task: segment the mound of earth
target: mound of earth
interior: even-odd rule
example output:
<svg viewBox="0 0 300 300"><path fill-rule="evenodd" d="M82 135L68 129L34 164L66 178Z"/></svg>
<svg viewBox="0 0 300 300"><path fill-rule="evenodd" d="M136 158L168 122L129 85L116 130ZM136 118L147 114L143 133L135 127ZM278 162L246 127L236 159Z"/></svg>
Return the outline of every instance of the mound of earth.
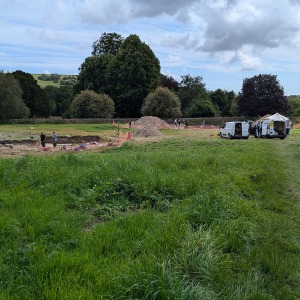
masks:
<svg viewBox="0 0 300 300"><path fill-rule="evenodd" d="M153 126L144 126L144 127L139 129L134 133L134 137L156 137L163 136L163 134L156 128L151 127Z"/></svg>
<svg viewBox="0 0 300 300"><path fill-rule="evenodd" d="M133 123L131 127L134 128L139 128L141 129L145 127L149 128L160 129L168 129L172 128L169 124L157 117L149 116L145 116L143 117L142 117Z"/></svg>

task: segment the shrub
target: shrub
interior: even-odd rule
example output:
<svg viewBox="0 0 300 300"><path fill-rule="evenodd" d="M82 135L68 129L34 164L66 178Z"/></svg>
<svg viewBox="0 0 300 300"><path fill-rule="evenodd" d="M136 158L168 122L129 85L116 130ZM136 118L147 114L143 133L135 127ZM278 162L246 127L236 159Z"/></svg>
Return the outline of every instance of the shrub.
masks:
<svg viewBox="0 0 300 300"><path fill-rule="evenodd" d="M113 116L115 110L115 106L113 101L108 95L102 94L98 94L93 91L85 90L86 91L81 91L81 93L75 96L74 100L71 102L70 109L70 113L72 117L83 118L108 118Z"/></svg>
<svg viewBox="0 0 300 300"><path fill-rule="evenodd" d="M171 118L181 116L182 114L180 107L180 101L177 95L172 92L167 88L158 87L154 92L150 93L146 98L142 107L141 111L143 115L150 115L159 117L164 118Z"/></svg>

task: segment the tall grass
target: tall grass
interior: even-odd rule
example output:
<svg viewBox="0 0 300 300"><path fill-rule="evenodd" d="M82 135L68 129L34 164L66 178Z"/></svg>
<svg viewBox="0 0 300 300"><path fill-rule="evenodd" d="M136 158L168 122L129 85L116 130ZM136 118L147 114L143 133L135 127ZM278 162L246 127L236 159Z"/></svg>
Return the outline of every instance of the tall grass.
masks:
<svg viewBox="0 0 300 300"><path fill-rule="evenodd" d="M200 140L179 135L158 142L142 143L127 143L123 147L100 153L67 153L63 155L47 157L26 156L10 160L0 160L0 241L2 246L0 252L0 298L7 299L299 299L299 243L298 228L299 207L295 206L297 186L292 186L296 194L290 195L287 186L290 178L285 167L285 160L295 159L296 151L288 158L277 153L285 141L263 140L233 141L212 138Z"/></svg>

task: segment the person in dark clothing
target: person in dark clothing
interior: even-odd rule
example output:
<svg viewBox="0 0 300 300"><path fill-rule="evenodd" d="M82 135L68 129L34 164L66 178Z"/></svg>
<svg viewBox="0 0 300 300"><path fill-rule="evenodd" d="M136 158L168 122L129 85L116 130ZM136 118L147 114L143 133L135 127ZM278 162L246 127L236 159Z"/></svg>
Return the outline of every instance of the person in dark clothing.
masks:
<svg viewBox="0 0 300 300"><path fill-rule="evenodd" d="M189 122L187 121L189 120L185 120L185 128L188 129Z"/></svg>
<svg viewBox="0 0 300 300"><path fill-rule="evenodd" d="M43 133L41 133L40 138L42 147L45 147L46 135Z"/></svg>
<svg viewBox="0 0 300 300"><path fill-rule="evenodd" d="M52 139L53 141L53 147L55 148L57 145L57 135L54 131L53 133Z"/></svg>

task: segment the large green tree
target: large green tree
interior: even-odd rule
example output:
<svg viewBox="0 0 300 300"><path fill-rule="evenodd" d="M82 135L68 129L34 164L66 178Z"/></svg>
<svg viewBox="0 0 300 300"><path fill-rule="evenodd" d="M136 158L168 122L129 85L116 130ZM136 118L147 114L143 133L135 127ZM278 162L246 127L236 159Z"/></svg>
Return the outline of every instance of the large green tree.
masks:
<svg viewBox="0 0 300 300"><path fill-rule="evenodd" d="M210 92L210 94L209 95L212 102L218 111L219 115L224 116L230 116L231 114L231 109L233 101L235 98L235 93L232 91L229 92L225 90L217 89L217 90Z"/></svg>
<svg viewBox="0 0 300 300"><path fill-rule="evenodd" d="M114 99L116 106L116 112L118 117L137 117L141 115L140 111L145 97L159 85L160 81L160 64L150 47L140 40L140 38L136 35L130 35L123 42L118 53L113 58L109 66L107 74L107 79L109 91L109 95Z"/></svg>
<svg viewBox="0 0 300 300"><path fill-rule="evenodd" d="M160 83L160 65L158 60L149 46L142 42L137 35L131 35L124 40L121 36L115 33L104 33L93 45L93 49L92 56L86 58L84 62L79 69L78 81L74 88L76 93L86 89L101 93L107 94L114 99L116 106L116 113L118 117L136 117L140 116L140 110L144 99L150 91L154 90Z"/></svg>
<svg viewBox="0 0 300 300"><path fill-rule="evenodd" d="M74 91L73 86L62 86L58 87L49 85L45 87L44 88L44 89L48 103L50 104L50 109L51 113L49 113L53 116L59 116L68 117L68 108L74 97Z"/></svg>
<svg viewBox="0 0 300 300"><path fill-rule="evenodd" d="M183 75L180 84L180 88L178 93L181 103L184 117L189 117L204 116L207 111L207 106L209 103L209 107L212 107L212 111L209 115L210 117L212 112L214 115L215 111L212 105L209 95L208 91L207 91L203 82L203 78L199 76L193 77L189 75ZM201 102L205 102L206 104L201 105Z"/></svg>
<svg viewBox="0 0 300 300"><path fill-rule="evenodd" d="M103 33L99 39L94 42L92 46L93 50L90 56L86 58L79 68L79 74L77 78L77 82L74 87L75 93L79 93L83 90L93 90L98 93L107 93L107 69L108 65L115 55L117 54L124 39L122 36L116 33Z"/></svg>
<svg viewBox="0 0 300 300"><path fill-rule="evenodd" d="M92 90L98 93L107 93L107 87L108 83L106 78L108 65L113 58L113 54L105 54L98 56L91 56L87 57L78 70L80 71L77 78L77 82L74 87L75 94L83 90Z"/></svg>
<svg viewBox="0 0 300 300"><path fill-rule="evenodd" d="M115 55L117 54L124 39L122 36L116 33L105 33L107 32L103 33L99 39L94 42L92 48L93 48L92 55L94 56L98 56L104 54L111 54Z"/></svg>
<svg viewBox="0 0 300 300"><path fill-rule="evenodd" d="M26 105L22 99L22 90L18 81L14 77L13 75L0 72L0 119L24 118L29 117L29 109Z"/></svg>
<svg viewBox="0 0 300 300"><path fill-rule="evenodd" d="M211 117L215 116L216 113L215 108L210 99L206 98L207 99L203 99L200 95L198 99L198 97L194 98L194 100L190 107L189 106L188 114L187 112L188 117Z"/></svg>
<svg viewBox="0 0 300 300"><path fill-rule="evenodd" d="M171 76L166 75L162 74L160 74L160 85L161 87L165 87L172 91L178 92L177 91L179 90L179 83Z"/></svg>
<svg viewBox="0 0 300 300"><path fill-rule="evenodd" d="M300 115L300 96L298 95L290 95L289 97L288 95L289 109L288 113L290 117L299 117Z"/></svg>
<svg viewBox="0 0 300 300"><path fill-rule="evenodd" d="M43 117L50 115L51 108L49 103L46 98L45 92L43 90L38 84L31 74L18 70L12 73L15 78L19 81L21 88L23 92L22 98L25 103L30 110L30 116Z"/></svg>
<svg viewBox="0 0 300 300"><path fill-rule="evenodd" d="M148 115L155 116L162 118L174 118L182 116L180 101L178 97L175 93L171 91L167 88L159 87L154 91L149 93L144 102L141 111L144 116Z"/></svg>
<svg viewBox="0 0 300 300"><path fill-rule="evenodd" d="M112 99L108 95L102 94L98 94L93 91L81 91L81 93L75 96L74 100L70 103L70 113L71 117L84 118L109 118L113 116L114 112L114 103Z"/></svg>
<svg viewBox="0 0 300 300"><path fill-rule="evenodd" d="M238 98L238 110L240 115L255 116L262 116L268 114L273 114L277 112L282 113L286 113L288 110L288 100L284 93L284 88L280 85L276 75L263 74L259 74L251 78L244 79L243 84L242 91Z"/></svg>

